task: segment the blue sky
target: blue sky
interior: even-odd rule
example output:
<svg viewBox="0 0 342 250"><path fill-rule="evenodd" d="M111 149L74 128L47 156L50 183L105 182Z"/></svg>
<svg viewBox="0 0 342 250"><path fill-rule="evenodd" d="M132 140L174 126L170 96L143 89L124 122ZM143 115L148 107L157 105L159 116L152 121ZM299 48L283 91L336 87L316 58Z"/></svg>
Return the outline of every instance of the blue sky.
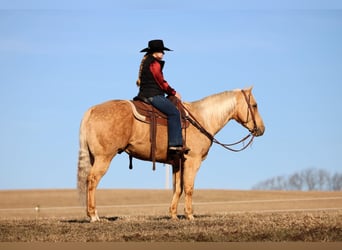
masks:
<svg viewBox="0 0 342 250"><path fill-rule="evenodd" d="M243 1L238 5L231 1L194 1L184 1L181 6L170 1L126 1L122 4L114 4L109 1L99 1L96 5L89 1L75 1L71 4L65 1L0 1L0 103L1 107L0 140L0 189L65 188L75 188L78 151L78 130L83 114L90 106L112 99L131 99L138 91L135 85L138 69L142 55L139 51L146 47L148 40L159 38L164 40L165 45L175 51L166 53L164 74L170 85L180 92L184 101L193 101L218 92L252 85L266 128L264 136L255 139L252 147L240 153L229 152L217 145L213 145L197 176L195 188L248 189L258 182L277 175L286 175L310 167L322 168L332 172L341 172L342 134L340 130L342 111L340 101L342 86L342 4L336 1L286 1L275 4L269 1ZM135 160L133 172L128 169L128 155L122 154L113 159L111 167L100 183L100 188L165 188L165 166L157 164L157 170L153 173L151 163ZM232 121L216 136L220 141L228 143L244 137L248 132Z"/></svg>

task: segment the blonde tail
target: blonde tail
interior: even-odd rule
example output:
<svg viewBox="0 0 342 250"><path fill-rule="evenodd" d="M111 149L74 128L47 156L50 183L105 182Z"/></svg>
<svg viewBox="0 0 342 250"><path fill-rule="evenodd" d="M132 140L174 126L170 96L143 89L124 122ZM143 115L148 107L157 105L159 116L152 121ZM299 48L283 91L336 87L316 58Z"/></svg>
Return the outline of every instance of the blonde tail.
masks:
<svg viewBox="0 0 342 250"><path fill-rule="evenodd" d="M78 165L77 182L77 186L80 200L83 205L87 204L86 203L87 187L87 178L91 168L92 167L91 162L91 157L87 142L86 133L85 123L89 120L88 119L90 113L88 110L85 114L81 123L80 130L79 140L80 145L79 152Z"/></svg>

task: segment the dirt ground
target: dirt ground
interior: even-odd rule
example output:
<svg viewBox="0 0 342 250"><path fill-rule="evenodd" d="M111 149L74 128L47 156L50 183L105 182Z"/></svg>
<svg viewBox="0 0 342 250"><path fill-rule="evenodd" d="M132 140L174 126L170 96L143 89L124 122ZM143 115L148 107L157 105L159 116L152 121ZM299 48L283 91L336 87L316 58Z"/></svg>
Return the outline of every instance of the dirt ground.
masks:
<svg viewBox="0 0 342 250"><path fill-rule="evenodd" d="M77 194L76 190L16 190L12 191L0 191L0 242L257 242L342 242L342 192L292 192L276 191L272 192L252 191L206 190L195 190L194 199L195 221L188 221L182 216L183 208L183 200L179 207L179 220L171 220L168 213L168 209L172 194L171 190L98 190L97 197L97 206L102 221L98 223L89 223L85 213L85 208L79 205Z"/></svg>

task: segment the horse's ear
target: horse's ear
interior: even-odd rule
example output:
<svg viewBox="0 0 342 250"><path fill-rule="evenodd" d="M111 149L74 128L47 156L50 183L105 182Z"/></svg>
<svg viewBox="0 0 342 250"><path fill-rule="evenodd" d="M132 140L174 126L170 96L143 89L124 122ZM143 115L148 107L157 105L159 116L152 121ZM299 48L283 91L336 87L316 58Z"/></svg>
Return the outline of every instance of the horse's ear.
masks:
<svg viewBox="0 0 342 250"><path fill-rule="evenodd" d="M250 87L246 88L246 91L250 91L251 92L254 86L252 84Z"/></svg>

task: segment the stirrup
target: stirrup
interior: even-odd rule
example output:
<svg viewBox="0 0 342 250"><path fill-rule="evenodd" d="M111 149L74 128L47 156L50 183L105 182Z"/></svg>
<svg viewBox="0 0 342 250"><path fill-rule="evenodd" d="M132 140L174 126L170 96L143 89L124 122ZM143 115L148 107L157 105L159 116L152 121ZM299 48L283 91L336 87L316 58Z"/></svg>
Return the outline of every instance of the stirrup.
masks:
<svg viewBox="0 0 342 250"><path fill-rule="evenodd" d="M190 150L190 148L189 148L185 146L186 147L178 146L170 146L169 149L168 149L171 154L188 154L188 153Z"/></svg>

